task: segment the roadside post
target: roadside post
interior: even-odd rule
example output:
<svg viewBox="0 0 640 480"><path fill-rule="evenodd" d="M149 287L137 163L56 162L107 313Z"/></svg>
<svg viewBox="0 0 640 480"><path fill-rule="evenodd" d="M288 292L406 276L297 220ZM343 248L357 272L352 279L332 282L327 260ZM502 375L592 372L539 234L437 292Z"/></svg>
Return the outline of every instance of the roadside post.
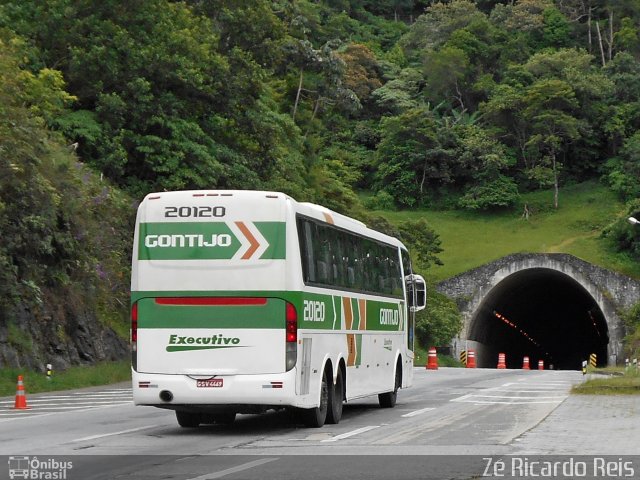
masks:
<svg viewBox="0 0 640 480"><path fill-rule="evenodd" d="M461 351L459 356L460 360L461 363L466 366L467 362L467 352L468 351L464 350L462 351Z"/></svg>

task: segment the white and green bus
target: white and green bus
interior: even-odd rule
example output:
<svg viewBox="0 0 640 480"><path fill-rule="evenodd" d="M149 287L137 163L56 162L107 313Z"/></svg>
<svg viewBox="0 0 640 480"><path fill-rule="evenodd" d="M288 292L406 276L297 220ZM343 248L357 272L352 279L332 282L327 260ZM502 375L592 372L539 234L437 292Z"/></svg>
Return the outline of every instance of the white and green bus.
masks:
<svg viewBox="0 0 640 480"><path fill-rule="evenodd" d="M394 407L398 389L412 385L415 312L425 307L425 280L412 272L407 249L396 239L368 228L362 223L314 204L299 203L283 193L255 191L181 191L150 194L141 202L136 219L132 269L132 375L134 403L175 410L179 425L192 428L204 423L232 423L237 413L253 413L282 408L296 409L305 425L316 427L341 421L343 403L377 393L381 407Z"/></svg>

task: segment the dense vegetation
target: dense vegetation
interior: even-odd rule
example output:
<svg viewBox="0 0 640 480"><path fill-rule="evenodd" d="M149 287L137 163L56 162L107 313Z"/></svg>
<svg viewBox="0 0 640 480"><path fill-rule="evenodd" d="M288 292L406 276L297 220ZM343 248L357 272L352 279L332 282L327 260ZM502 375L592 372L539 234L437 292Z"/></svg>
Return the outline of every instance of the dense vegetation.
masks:
<svg viewBox="0 0 640 480"><path fill-rule="evenodd" d="M438 262L439 238L425 221L390 224L366 211L421 208L529 212L523 194L552 187L551 208L562 208L564 186L590 180L603 181L626 205L618 221L605 230L617 247L640 260L640 229L624 222L623 216L640 213L640 1L578 0L421 0L277 0L136 0L0 0L0 225L3 241L0 249L0 323L15 325L13 310L18 303L34 309L61 293L84 309L98 309L101 317L125 310L132 203L151 190L195 188L274 189L354 215L397 234L417 250L416 263L422 270ZM424 342L444 343L456 323L455 305L436 297L419 333Z"/></svg>

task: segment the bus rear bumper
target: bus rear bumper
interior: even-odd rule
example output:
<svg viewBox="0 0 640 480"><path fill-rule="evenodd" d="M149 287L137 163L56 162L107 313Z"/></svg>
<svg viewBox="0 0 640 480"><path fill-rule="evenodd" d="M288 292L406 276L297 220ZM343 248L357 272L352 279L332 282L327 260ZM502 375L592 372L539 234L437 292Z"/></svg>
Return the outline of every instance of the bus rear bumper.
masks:
<svg viewBox="0 0 640 480"><path fill-rule="evenodd" d="M203 382L204 378L184 375L150 374L132 371L133 400L135 405L143 405L174 409L184 406L204 407L209 406L226 406L237 405L279 407L291 406L298 407L304 406L296 392L295 384L296 368L288 372L279 374L259 375L225 375L217 376L208 382Z"/></svg>

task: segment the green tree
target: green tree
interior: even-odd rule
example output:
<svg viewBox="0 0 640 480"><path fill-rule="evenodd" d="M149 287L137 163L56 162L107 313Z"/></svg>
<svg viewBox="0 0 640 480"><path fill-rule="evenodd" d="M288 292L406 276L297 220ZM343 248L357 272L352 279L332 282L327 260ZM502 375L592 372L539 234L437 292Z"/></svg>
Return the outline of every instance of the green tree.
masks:
<svg viewBox="0 0 640 480"><path fill-rule="evenodd" d="M408 206L416 206L421 204L428 188L431 184L446 183L450 180L450 168L446 158L449 154L442 147L437 136L435 119L432 111L426 108L416 108L396 117L384 118L381 123L383 134L376 153L378 161L378 171L377 178L381 189L391 194L399 205Z"/></svg>
<svg viewBox="0 0 640 480"><path fill-rule="evenodd" d="M571 40L571 30L569 21L557 8L548 8L543 11L544 26L543 29L543 40L544 44L550 47L561 48L570 46Z"/></svg>
<svg viewBox="0 0 640 480"><path fill-rule="evenodd" d="M382 86L381 69L373 53L366 45L358 44L350 44L337 54L345 64L344 77L344 86L356 94L360 103L366 103L370 101L372 92Z"/></svg>
<svg viewBox="0 0 640 480"><path fill-rule="evenodd" d="M130 200L120 195L106 183L101 182L85 167L76 161L70 147L64 144L62 136L45 128L48 122L62 111L71 99L58 72L47 69L28 71L22 62L33 53L22 39L0 30L0 225L3 241L0 247L0 324L15 316L17 306L30 309L36 319L44 311L53 311L52 299L67 298L66 315L82 310L84 315L98 315L98 310L118 311L128 292L126 273L128 266L127 254L132 215Z"/></svg>
<svg viewBox="0 0 640 480"><path fill-rule="evenodd" d="M447 42L450 37L455 31L465 27L475 20L485 19L484 13L480 12L471 0L453 0L449 2L439 2L431 4L423 16L421 14L399 42L409 57L414 57L426 51L433 50Z"/></svg>
<svg viewBox="0 0 640 480"><path fill-rule="evenodd" d="M399 114L407 110L418 107L419 103L419 93L424 80L420 72L416 69L411 67L402 70L397 76L389 81L379 88L372 92L372 97L379 109L386 114Z"/></svg>
<svg viewBox="0 0 640 480"><path fill-rule="evenodd" d="M578 107L573 91L569 85L559 80L551 79L543 79L533 84L528 90L524 98L525 106L524 117L529 120L532 126L532 134L526 143L531 163L528 174L543 186L552 185L554 190L554 207L558 209L559 185L559 173L562 165L558 158L566 149L567 144L578 138L579 134L578 126L579 122L572 114L572 110Z"/></svg>
<svg viewBox="0 0 640 480"><path fill-rule="evenodd" d="M465 82L470 74L470 64L469 59L463 50L452 46L446 46L437 51L429 52L425 55L423 63L423 71L427 84L427 94L430 101L442 99L452 104L462 112L467 111L466 92L466 87Z"/></svg>
<svg viewBox="0 0 640 480"><path fill-rule="evenodd" d="M497 126L506 144L517 152L521 171L541 185L554 186L557 196L561 167L568 164L575 169L596 169L587 162L599 154L594 148L594 132L598 132L604 123L599 113L605 108L604 102L613 89L613 83L591 65L592 57L585 52L568 49L555 51L546 51L533 55L524 65L510 67L502 83L493 87L488 101L480 107L485 120Z"/></svg>
<svg viewBox="0 0 640 480"><path fill-rule="evenodd" d="M276 165L295 157L288 152L297 146L296 133L286 117L278 115L265 83L265 69L256 62L276 61L279 56L277 46L283 37L281 22L264 9L271 5L262 1L255 13L246 2L228 2L210 18L194 12L187 4L162 0L147 0L125 4L117 1L96 2L91 0L8 3L5 7L6 24L25 31L41 49L46 63L58 65L78 101L79 113L60 120L59 124L72 141L79 143L78 154L112 179L138 195L151 189L262 187L267 182L284 180L270 177L283 170ZM59 18L58 22L45 21L35 32L32 25L45 18ZM297 164L291 164L287 170L298 170L296 177L303 178Z"/></svg>
<svg viewBox="0 0 640 480"><path fill-rule="evenodd" d="M626 252L632 256L635 260L640 260L640 228L636 225L629 224L627 220L628 216L640 217L640 198L635 198L627 203L626 208L626 214L617 219L614 223L603 230L603 235L613 241L614 248L621 252Z"/></svg>
<svg viewBox="0 0 640 480"><path fill-rule="evenodd" d="M619 155L608 160L606 167L608 171L605 177L612 189L624 199L629 200L640 197L640 131L637 131L626 140L623 147L620 151Z"/></svg>
<svg viewBox="0 0 640 480"><path fill-rule="evenodd" d="M427 291L427 306L425 310L418 312L416 322L416 336L420 344L426 348L433 346L445 346L450 345L452 339L459 334L462 327L462 316L454 301L436 291L434 285L429 285Z"/></svg>
<svg viewBox="0 0 640 480"><path fill-rule="evenodd" d="M505 174L515 162L507 153L503 145L492 137L486 130L475 124L462 124L455 127L458 132L458 156L468 170L471 178L465 188L465 192L458 204L464 208L475 210L486 210L497 208L513 206L519 197L518 188L516 182Z"/></svg>

